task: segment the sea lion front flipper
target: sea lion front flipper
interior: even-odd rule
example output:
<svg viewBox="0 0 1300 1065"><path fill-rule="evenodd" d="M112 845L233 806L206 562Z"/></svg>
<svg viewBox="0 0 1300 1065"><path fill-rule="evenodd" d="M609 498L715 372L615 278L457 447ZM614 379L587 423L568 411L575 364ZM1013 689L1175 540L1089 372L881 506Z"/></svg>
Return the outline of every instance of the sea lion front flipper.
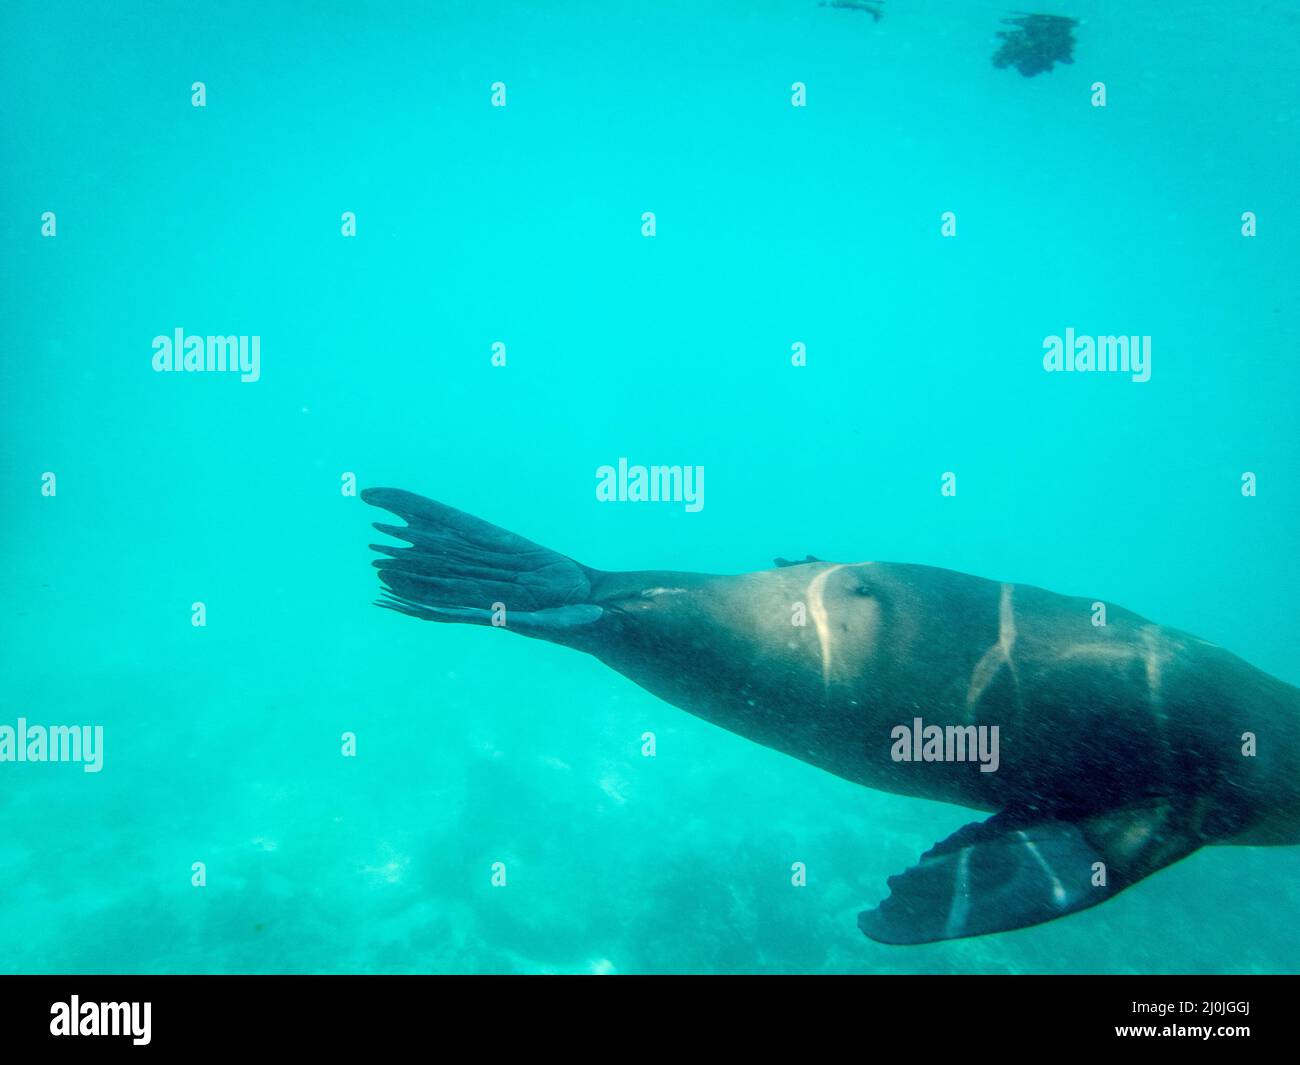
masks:
<svg viewBox="0 0 1300 1065"><path fill-rule="evenodd" d="M1007 811L982 822L968 824L924 854L917 865L887 880L892 893L876 907L859 914L859 927L870 939L889 944L917 944L1010 930L1038 924L1097 905L1151 873L1193 852L1206 841L1193 828L1193 819L1185 805L1157 802L1149 805L1106 811L1075 821Z"/></svg>

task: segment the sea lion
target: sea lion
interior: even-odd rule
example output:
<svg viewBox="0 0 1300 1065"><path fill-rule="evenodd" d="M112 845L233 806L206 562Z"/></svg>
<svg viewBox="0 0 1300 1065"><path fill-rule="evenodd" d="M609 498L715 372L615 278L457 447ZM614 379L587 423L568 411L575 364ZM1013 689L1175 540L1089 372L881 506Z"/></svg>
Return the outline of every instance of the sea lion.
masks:
<svg viewBox="0 0 1300 1065"><path fill-rule="evenodd" d="M958 804L993 813L936 844L911 868L889 880L890 896L858 917L861 930L877 942L914 944L1027 927L1091 907L1207 844L1295 844L1300 837L1300 691L1212 644L1111 605L1099 626L1093 601L916 564L785 562L771 570L729 576L671 571L601 572L443 504L401 490L376 487L361 497L407 521L374 526L410 546L373 545L385 593L380 605L417 618L503 627L591 653L659 697L710 722L866 787Z"/></svg>

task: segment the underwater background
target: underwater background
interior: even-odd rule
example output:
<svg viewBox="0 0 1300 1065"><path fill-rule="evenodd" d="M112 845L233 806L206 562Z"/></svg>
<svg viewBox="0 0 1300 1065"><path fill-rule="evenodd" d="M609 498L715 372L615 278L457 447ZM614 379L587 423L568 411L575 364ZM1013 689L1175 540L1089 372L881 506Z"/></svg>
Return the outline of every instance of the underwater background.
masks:
<svg viewBox="0 0 1300 1065"><path fill-rule="evenodd" d="M1300 849L1207 848L1093 910L1019 932L903 949L867 941L855 921L935 841L983 814L866 790L686 715L583 654L484 628L428 625L377 608L369 522L386 516L340 491L345 475L438 498L598 568L747 572L784 557L918 562L1105 600L1218 643L1281 679L1298 684L1296 179L1300 148L1296 4L1068 0L1044 10L1080 19L1073 62L1032 78L992 65L1002 3L885 0L882 17L805 0L509 3L14 3L1 12L0 485L0 723L103 724L103 772L65 764L0 764L0 970L7 972L1004 973L1282 972L1300 969ZM620 459L705 467L705 507L597 502L594 471ZM1065 332L1151 335L1151 376L1044 373L1043 338ZM260 336L261 377L153 372L151 343L175 331Z"/></svg>

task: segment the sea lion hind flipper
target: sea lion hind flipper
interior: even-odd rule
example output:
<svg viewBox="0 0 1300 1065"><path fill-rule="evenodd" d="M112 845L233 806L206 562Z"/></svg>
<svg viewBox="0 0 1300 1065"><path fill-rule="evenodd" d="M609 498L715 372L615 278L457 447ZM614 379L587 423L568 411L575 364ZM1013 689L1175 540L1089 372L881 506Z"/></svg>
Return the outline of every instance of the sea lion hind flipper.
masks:
<svg viewBox="0 0 1300 1065"><path fill-rule="evenodd" d="M374 487L360 493L364 502L389 510L408 523L404 526L373 523L380 532L405 541L411 546L370 545L385 557L373 560L386 589L377 605L425 620L501 625L540 635L590 623L601 617L602 609L591 602L593 571L569 558L459 510L403 490Z"/></svg>
<svg viewBox="0 0 1300 1065"><path fill-rule="evenodd" d="M968 824L924 854L917 865L887 880L892 893L875 908L859 914L858 927L871 939L888 944L918 944L1011 930L1046 922L1099 904L1144 877L1196 850L1203 841L1172 803L1153 804L1103 812L1078 820L1064 820L1007 811L982 822Z"/></svg>

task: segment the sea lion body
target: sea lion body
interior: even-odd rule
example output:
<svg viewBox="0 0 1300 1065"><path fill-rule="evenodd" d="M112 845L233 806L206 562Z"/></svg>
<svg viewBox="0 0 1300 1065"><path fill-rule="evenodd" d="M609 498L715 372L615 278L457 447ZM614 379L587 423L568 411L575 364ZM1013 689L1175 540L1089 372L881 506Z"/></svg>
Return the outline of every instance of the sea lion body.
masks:
<svg viewBox="0 0 1300 1065"><path fill-rule="evenodd" d="M864 786L998 813L941 841L918 865L890 881L892 896L859 918L863 932L881 941L907 944L1021 927L1087 908L1207 843L1300 843L1300 692L1218 647L1111 605L1099 625L1092 601L925 566L877 562L846 564L815 561L733 576L658 571L613 573L594 570L451 508L396 490L380 488L363 497L406 518L407 527L376 526L413 546L378 549L390 608L431 620L489 624L495 607L504 608L505 627L589 652L662 699L726 729ZM925 728L947 733L949 757L911 757ZM977 737L995 736L996 760L970 758Z"/></svg>
<svg viewBox="0 0 1300 1065"><path fill-rule="evenodd" d="M663 699L708 721L864 786L993 811L1048 792L1061 807L1088 809L1103 794L1109 803L1184 791L1220 797L1249 825L1265 822L1277 796L1296 796L1300 692L1202 639L1156 625L1125 609L1108 606L1105 625L1094 625L1094 601L921 565L870 562L855 564L812 563L734 576L658 573L612 574L597 598L605 616L568 639ZM999 771L982 774L975 763L897 762L891 758L891 730L918 717L939 725L997 725L1002 733ZM1289 742L1242 759L1243 735L1262 726ZM1296 818L1281 818L1285 842L1298 842Z"/></svg>

